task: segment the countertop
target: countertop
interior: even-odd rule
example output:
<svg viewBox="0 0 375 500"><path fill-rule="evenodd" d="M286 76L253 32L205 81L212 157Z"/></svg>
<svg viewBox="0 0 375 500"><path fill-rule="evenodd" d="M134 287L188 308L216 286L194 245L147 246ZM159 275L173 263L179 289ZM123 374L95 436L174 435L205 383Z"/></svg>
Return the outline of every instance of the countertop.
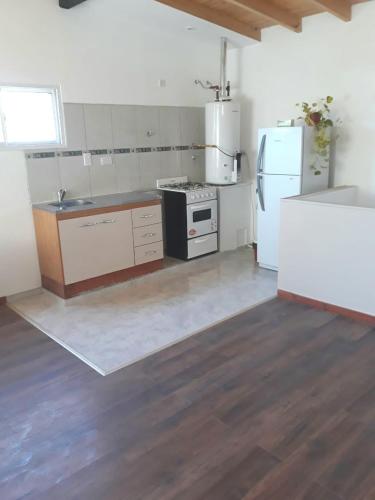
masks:
<svg viewBox="0 0 375 500"><path fill-rule="evenodd" d="M148 191L139 191L120 193L84 198L78 198L81 200L85 200L93 202L93 204L81 205L62 209L51 205L51 203L56 203L56 201L47 202L45 203L34 204L31 206L35 209L43 210L52 213L68 213L72 212L87 211L91 209L105 208L109 207L157 200L161 199L161 195L155 190ZM66 202L72 199L66 198Z"/></svg>

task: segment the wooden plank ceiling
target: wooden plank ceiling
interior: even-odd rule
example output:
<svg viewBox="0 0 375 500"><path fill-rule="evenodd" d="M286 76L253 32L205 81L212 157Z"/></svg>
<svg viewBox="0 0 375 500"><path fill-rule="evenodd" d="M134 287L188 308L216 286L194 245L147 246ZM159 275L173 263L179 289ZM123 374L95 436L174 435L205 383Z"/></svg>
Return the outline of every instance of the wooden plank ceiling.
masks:
<svg viewBox="0 0 375 500"><path fill-rule="evenodd" d="M329 12L344 21L350 21L352 5L369 0L155 0L159 2L236 32L259 41L261 40L261 30L270 26L279 25L296 32L301 31L303 17L323 12Z"/></svg>

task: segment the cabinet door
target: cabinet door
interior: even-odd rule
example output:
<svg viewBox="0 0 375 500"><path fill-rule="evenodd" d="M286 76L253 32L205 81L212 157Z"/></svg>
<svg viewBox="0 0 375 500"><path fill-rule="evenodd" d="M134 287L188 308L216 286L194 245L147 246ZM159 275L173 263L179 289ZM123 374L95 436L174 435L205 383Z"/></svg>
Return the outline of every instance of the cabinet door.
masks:
<svg viewBox="0 0 375 500"><path fill-rule="evenodd" d="M69 284L117 271L134 266L134 255L131 210L107 213L99 215L64 220L59 222L60 239L63 265L64 270L65 284Z"/></svg>

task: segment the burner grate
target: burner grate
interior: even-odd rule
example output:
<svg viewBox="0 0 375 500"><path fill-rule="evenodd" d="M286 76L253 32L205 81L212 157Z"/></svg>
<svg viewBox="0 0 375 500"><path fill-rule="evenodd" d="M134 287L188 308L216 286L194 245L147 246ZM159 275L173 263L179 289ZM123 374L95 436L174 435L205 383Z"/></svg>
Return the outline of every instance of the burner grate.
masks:
<svg viewBox="0 0 375 500"><path fill-rule="evenodd" d="M207 189L209 186L207 184L201 183L188 182L186 183L167 184L162 186L161 187L161 188L165 188L184 191L198 190L203 189Z"/></svg>

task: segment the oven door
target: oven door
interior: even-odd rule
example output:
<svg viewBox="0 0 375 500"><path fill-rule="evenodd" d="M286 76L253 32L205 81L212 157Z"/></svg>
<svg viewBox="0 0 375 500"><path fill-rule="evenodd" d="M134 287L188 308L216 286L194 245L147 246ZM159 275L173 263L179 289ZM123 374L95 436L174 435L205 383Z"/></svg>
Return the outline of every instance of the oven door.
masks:
<svg viewBox="0 0 375 500"><path fill-rule="evenodd" d="M195 203L187 205L187 237L188 239L207 234L217 231L217 200L210 200L208 201L199 203Z"/></svg>

